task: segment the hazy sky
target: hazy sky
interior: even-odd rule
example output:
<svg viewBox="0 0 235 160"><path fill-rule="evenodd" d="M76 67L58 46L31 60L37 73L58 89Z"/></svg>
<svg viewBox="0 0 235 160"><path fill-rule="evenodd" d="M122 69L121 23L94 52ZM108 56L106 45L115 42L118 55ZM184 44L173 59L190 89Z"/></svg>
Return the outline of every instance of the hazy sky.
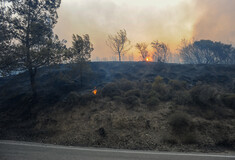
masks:
<svg viewBox="0 0 235 160"><path fill-rule="evenodd" d="M145 42L150 43L155 40L159 40L168 44L173 51L175 50L183 38L190 39L193 37L196 39L210 39L220 41L227 43L235 43L234 17L235 13L234 8L235 4L235 0L62 0L61 8L59 10L59 17L58 22L55 28L55 32L59 35L60 39L67 39L70 46L72 34L77 34L81 35L85 34L89 34L95 49L92 55L92 59L99 57L109 57L113 56L112 51L107 47L105 42L109 34L114 34L121 29L126 29L128 37L134 46L138 42ZM129 52L132 53L138 57L138 53L133 50Z"/></svg>

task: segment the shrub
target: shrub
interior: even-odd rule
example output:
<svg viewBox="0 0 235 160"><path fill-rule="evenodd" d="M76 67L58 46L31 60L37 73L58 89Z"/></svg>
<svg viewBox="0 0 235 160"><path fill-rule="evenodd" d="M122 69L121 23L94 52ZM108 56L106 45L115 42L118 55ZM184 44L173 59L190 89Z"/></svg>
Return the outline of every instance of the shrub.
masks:
<svg viewBox="0 0 235 160"><path fill-rule="evenodd" d="M158 105L160 101L158 97L156 96L152 96L148 98L146 102L147 105L150 106L154 106Z"/></svg>
<svg viewBox="0 0 235 160"><path fill-rule="evenodd" d="M79 103L80 95L76 92L73 91L71 92L65 97L64 101L65 103L70 105L74 105Z"/></svg>
<svg viewBox="0 0 235 160"><path fill-rule="evenodd" d="M193 123L190 118L188 114L181 112L176 112L169 117L168 122L171 127L173 137L175 137L179 141L184 144L193 144L197 143L197 140L194 131Z"/></svg>
<svg viewBox="0 0 235 160"><path fill-rule="evenodd" d="M175 80L171 80L170 79L169 84L173 90L185 90L187 87L187 83L184 81Z"/></svg>
<svg viewBox="0 0 235 160"><path fill-rule="evenodd" d="M172 129L172 132L177 135L184 134L185 132L189 132L190 126L192 125L192 121L190 119L188 114L181 112L177 112L173 114L169 117L168 122Z"/></svg>
<svg viewBox="0 0 235 160"><path fill-rule="evenodd" d="M211 107L212 105L219 104L220 102L220 94L217 88L209 86L210 85L200 85L193 87L190 92L194 105L195 104L206 107Z"/></svg>
<svg viewBox="0 0 235 160"><path fill-rule="evenodd" d="M123 91L128 91L134 88L135 88L135 83L125 79L120 80L117 84L119 89Z"/></svg>
<svg viewBox="0 0 235 160"><path fill-rule="evenodd" d="M152 85L152 87L155 89L160 87L158 86L161 86L164 82L162 77L161 76L157 76L154 81Z"/></svg>
<svg viewBox="0 0 235 160"><path fill-rule="evenodd" d="M188 104L192 102L192 99L190 93L187 91L177 91L175 92L174 92L173 96L173 100L174 100L176 104L180 105L184 105Z"/></svg>
<svg viewBox="0 0 235 160"><path fill-rule="evenodd" d="M102 95L105 97L109 97L114 98L112 97L117 96L121 95L121 92L118 88L117 84L113 83L108 83L110 84L106 84L102 90Z"/></svg>
<svg viewBox="0 0 235 160"><path fill-rule="evenodd" d="M164 83L163 78L159 76L155 78L155 80L152 85L154 91L156 91L159 95L159 99L165 101L170 100L172 96L171 93L170 87Z"/></svg>
<svg viewBox="0 0 235 160"><path fill-rule="evenodd" d="M128 98L127 96L124 100L124 103L130 106L130 107L139 106L140 102L139 103L139 98L135 96L130 96Z"/></svg>
<svg viewBox="0 0 235 160"><path fill-rule="evenodd" d="M224 104L228 107L234 108L235 110L235 94L233 93L229 94L226 94L222 96L222 100Z"/></svg>
<svg viewBox="0 0 235 160"><path fill-rule="evenodd" d="M126 97L131 96L141 97L141 95L140 90L134 89L136 90L130 90L125 93L125 95Z"/></svg>

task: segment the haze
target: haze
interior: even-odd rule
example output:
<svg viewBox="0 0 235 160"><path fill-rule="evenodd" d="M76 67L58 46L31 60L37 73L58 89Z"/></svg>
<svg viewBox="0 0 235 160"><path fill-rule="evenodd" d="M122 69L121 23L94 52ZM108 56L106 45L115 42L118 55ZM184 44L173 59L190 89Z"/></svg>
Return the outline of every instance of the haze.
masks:
<svg viewBox="0 0 235 160"><path fill-rule="evenodd" d="M90 37L95 49L91 56L94 61L97 57L101 58L114 56L111 50L107 47L105 42L107 38L108 34L114 34L121 29L126 29L128 36L134 46L138 42L145 42L150 43L155 40L166 42L174 53L183 38L189 39L193 38L197 40L202 39L209 39L226 43L230 43L234 44L235 40L234 17L234 13L233 6L235 6L235 1L227 0L147 0L96 0L62 0L61 8L59 10L59 17L58 22L55 28L55 33L59 35L60 39L67 39L70 47L72 34L77 34L82 35L88 33ZM135 59L138 59L138 53L133 49L128 53L134 55Z"/></svg>

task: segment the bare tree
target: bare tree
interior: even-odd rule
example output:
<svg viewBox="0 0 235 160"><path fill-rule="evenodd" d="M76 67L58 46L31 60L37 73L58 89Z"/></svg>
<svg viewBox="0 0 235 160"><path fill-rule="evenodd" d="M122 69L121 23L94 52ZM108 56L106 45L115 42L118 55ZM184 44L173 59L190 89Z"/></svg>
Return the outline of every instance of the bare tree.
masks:
<svg viewBox="0 0 235 160"><path fill-rule="evenodd" d="M129 39L128 41L126 30L124 29L122 30L121 30L115 35L109 35L107 40L106 43L112 50L113 52L119 56L119 61L121 61L121 57L128 52L131 48L130 43L131 43Z"/></svg>
<svg viewBox="0 0 235 160"><path fill-rule="evenodd" d="M155 61L160 62L164 62L162 63L168 62L170 54L170 50L168 46L165 43L157 41L155 41L151 43L153 48L155 49L154 56Z"/></svg>
<svg viewBox="0 0 235 160"><path fill-rule="evenodd" d="M135 47L136 47L136 50L137 48L140 53L142 57L143 61L145 61L148 56L148 52L147 49L148 45L145 43L137 43Z"/></svg>

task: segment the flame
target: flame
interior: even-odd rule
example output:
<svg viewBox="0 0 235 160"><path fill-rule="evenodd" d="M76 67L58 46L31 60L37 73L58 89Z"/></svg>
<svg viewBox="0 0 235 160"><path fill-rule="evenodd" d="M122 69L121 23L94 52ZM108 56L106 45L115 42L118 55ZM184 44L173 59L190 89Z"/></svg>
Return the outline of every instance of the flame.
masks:
<svg viewBox="0 0 235 160"><path fill-rule="evenodd" d="M153 61L151 57L146 57L145 60L147 62L152 62Z"/></svg>
<svg viewBox="0 0 235 160"><path fill-rule="evenodd" d="M95 89L91 92L95 95L96 95L98 91L99 90Z"/></svg>

